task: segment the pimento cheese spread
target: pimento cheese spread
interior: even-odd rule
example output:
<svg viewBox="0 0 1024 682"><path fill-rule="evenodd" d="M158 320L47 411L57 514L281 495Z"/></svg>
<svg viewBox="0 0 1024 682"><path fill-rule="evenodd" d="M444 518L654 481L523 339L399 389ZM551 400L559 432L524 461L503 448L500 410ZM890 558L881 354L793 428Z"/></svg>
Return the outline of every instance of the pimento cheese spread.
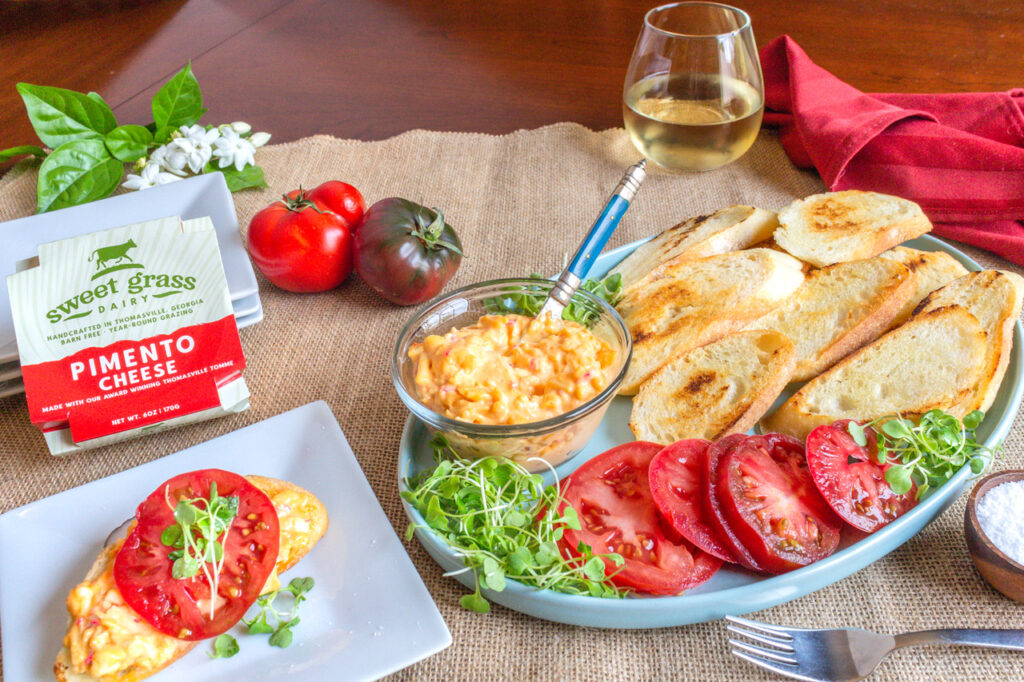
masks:
<svg viewBox="0 0 1024 682"><path fill-rule="evenodd" d="M484 315L476 324L452 330L444 335L432 335L411 346L408 353L415 366L413 378L417 397L423 404L446 417L478 424L520 424L544 420L567 412L589 401L609 385L617 351L580 324L548 315L538 318L515 315L502 316Z"/></svg>

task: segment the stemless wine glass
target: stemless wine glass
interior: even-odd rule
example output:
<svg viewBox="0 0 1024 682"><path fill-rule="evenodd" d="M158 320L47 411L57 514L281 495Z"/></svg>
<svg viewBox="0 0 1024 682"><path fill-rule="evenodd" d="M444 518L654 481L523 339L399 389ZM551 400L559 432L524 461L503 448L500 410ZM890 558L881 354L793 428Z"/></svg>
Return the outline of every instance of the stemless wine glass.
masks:
<svg viewBox="0 0 1024 682"><path fill-rule="evenodd" d="M624 124L634 144L643 155L666 169L680 171L703 171L718 168L735 160L750 148L759 131L763 112L763 80L749 16L743 11L726 5L707 2L680 2L654 8L647 13L631 59L624 86L623 105Z"/></svg>

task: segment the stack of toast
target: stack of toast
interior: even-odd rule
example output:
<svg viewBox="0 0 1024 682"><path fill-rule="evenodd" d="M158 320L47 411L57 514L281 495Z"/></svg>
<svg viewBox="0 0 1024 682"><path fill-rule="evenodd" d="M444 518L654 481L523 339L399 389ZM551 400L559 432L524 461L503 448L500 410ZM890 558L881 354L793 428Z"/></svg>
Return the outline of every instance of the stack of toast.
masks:
<svg viewBox="0 0 1024 682"><path fill-rule="evenodd" d="M754 427L804 438L813 427L842 419L866 421L894 413L913 419L934 408L962 417L975 409L986 410L994 399L1009 361L1013 323L1020 317L1024 278L1004 271L969 272L948 253L919 251L899 245L931 230L931 224L915 202L874 192L845 191L820 194L797 200L777 214L750 206L734 206L680 223L641 246L611 271L623 275L623 297L616 306L634 337L633 359L619 393L635 396L630 426L637 438L666 444L686 438L715 439ZM772 414L765 415L786 384L806 382Z"/></svg>

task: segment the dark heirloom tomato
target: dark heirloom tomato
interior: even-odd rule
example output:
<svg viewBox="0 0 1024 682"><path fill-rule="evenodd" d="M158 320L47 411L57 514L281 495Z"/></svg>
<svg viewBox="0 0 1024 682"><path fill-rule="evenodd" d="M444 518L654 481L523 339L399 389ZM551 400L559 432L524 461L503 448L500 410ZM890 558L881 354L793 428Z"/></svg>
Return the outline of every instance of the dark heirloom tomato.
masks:
<svg viewBox="0 0 1024 682"><path fill-rule="evenodd" d="M868 441L866 447L857 444L847 430L850 420L841 420L829 426L818 426L807 436L807 461L811 476L824 498L838 515L853 527L868 533L873 532L894 520L916 505L914 488L902 495L897 495L885 479L885 472L889 464L878 464L875 455L877 451L877 438L873 429L864 429Z"/></svg>
<svg viewBox="0 0 1024 682"><path fill-rule="evenodd" d="M594 554L619 553L625 560L624 566L610 579L614 584L647 594L674 595L707 581L721 565L720 560L693 547L681 538L668 538L659 513L652 500L648 477L649 463L663 447L654 443L637 441L615 447L582 464L567 480L563 488L564 499L577 511L582 530L566 529L561 542L562 549L575 556L580 542L589 546ZM610 560L605 561L609 573L619 569ZM668 527L668 536L675 536L674 532Z"/></svg>
<svg viewBox="0 0 1024 682"><path fill-rule="evenodd" d="M748 436L734 442L720 458L713 494L719 505L721 519L758 565L769 573L782 573L817 561L835 552L840 538L841 522L818 492L807 468L803 445L793 438L779 434L768 434L764 436Z"/></svg>
<svg viewBox="0 0 1024 682"><path fill-rule="evenodd" d="M709 525L701 502L702 470L711 442L700 439L689 439L679 441L663 448L650 463L649 476L652 498L659 511L679 534L698 548L722 560L738 563L732 552Z"/></svg>
<svg viewBox="0 0 1024 682"><path fill-rule="evenodd" d="M223 633L237 623L258 596L276 563L280 541L278 517L271 501L264 493L242 476L222 470L208 469L181 474L160 485L136 510L136 523L114 560L113 572L114 580L126 603L158 631L179 639L192 640L204 639ZM220 497L238 496L239 509L224 541L224 561L218 584L219 598L212 621L209 613L210 585L202 570L195 578L177 579L172 577L172 560L167 557L174 549L162 543L161 535L167 527L175 525L174 507L179 499L210 498L211 482L215 482Z"/></svg>
<svg viewBox="0 0 1024 682"><path fill-rule="evenodd" d="M387 300L400 305L412 305L426 301L435 296L452 277L461 263L462 247L453 229L446 223L441 212L398 198L388 198L377 202L367 211L355 234L355 270L365 282Z"/></svg>

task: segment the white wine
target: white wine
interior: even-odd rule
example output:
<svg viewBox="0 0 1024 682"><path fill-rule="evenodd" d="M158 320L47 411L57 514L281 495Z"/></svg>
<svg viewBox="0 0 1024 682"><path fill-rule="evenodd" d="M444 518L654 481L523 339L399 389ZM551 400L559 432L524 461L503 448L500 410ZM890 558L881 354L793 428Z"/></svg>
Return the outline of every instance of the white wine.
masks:
<svg viewBox="0 0 1024 682"><path fill-rule="evenodd" d="M664 74L654 75L636 82L626 93L623 106L624 124L634 144L647 158L670 170L703 171L724 166L745 153L753 143L759 130L763 112L763 100L759 92L748 83L716 74L679 73L670 77Z"/></svg>

